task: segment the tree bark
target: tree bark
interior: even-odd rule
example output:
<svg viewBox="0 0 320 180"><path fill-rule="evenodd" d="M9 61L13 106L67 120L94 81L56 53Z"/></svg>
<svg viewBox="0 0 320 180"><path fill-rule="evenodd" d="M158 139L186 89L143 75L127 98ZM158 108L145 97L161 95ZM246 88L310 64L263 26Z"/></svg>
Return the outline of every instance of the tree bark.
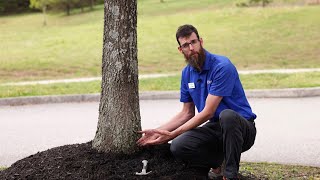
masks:
<svg viewBox="0 0 320 180"><path fill-rule="evenodd" d="M47 24L46 16L47 12L46 14L47 5L42 5L43 21L43 26L46 26Z"/></svg>
<svg viewBox="0 0 320 180"><path fill-rule="evenodd" d="M93 10L94 8L94 0L90 0L90 10Z"/></svg>
<svg viewBox="0 0 320 180"><path fill-rule="evenodd" d="M71 8L69 4L67 2L66 7L66 13L68 17L70 14L70 10Z"/></svg>
<svg viewBox="0 0 320 180"><path fill-rule="evenodd" d="M93 148L103 152L112 152L130 154L136 152L138 149L136 142L140 136L137 132L141 130L141 122L139 106L138 81L137 41L137 0L105 0L104 5L104 39L103 44L101 96L99 110L99 118L98 125L95 137L93 141Z"/></svg>

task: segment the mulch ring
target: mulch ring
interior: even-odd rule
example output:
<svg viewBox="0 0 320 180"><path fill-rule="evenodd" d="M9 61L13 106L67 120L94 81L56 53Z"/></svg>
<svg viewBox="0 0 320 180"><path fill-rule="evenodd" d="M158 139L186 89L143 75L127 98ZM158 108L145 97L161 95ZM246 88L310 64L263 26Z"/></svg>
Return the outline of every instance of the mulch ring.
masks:
<svg viewBox="0 0 320 180"><path fill-rule="evenodd" d="M54 180L63 179L82 180L91 179L100 180L113 179L111 180L126 179L134 180L137 179L150 179L179 180L206 179L206 177L200 176L191 171L186 170L181 162L174 159L170 151L169 144L160 145L146 148L135 154L131 155L122 155L110 153L100 153L92 148L90 141L89 143L67 145L50 149L46 151L40 152L18 161L8 168L6 170L0 171L0 179L12 179L35 180L39 179ZM135 172L141 172L142 166L142 160L148 160L148 172L152 171L151 173L145 176L137 176ZM248 177L244 177L241 179L252 179Z"/></svg>

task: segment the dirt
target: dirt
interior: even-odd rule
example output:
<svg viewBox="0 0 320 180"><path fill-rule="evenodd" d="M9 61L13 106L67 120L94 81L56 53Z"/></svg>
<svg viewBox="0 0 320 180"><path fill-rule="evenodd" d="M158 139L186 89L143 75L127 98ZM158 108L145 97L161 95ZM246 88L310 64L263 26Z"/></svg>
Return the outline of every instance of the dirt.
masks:
<svg viewBox="0 0 320 180"><path fill-rule="evenodd" d="M170 151L169 144L162 145L145 148L139 152L132 155L124 155L109 153L100 153L91 148L91 142L86 143L69 145L54 148L32 155L16 162L10 167L0 172L0 179L9 179L36 180L40 179L53 180L64 179L91 180L106 180L110 179L114 180L127 179L133 180L137 179L153 179L176 180L186 179L191 180L206 179L207 177L202 174L200 175L192 169L186 167L181 161L175 160ZM145 176L138 176L134 174L137 172L141 172L142 166L142 160L148 160L148 167L147 172L151 171L151 173ZM242 177L242 179L254 179L249 177Z"/></svg>

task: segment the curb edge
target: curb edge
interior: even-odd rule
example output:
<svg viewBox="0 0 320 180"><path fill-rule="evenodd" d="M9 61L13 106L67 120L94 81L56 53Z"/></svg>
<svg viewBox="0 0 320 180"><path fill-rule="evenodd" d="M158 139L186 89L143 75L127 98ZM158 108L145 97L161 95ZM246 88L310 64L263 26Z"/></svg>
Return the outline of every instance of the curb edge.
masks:
<svg viewBox="0 0 320 180"><path fill-rule="evenodd" d="M22 97L4 98L0 98L0 106L12 106L27 105L38 104L59 103L63 103L86 102L100 102L100 94L76 94L74 95L59 95L37 96ZM311 88L299 88L277 89L271 89L249 90L245 91L247 97L250 98L296 98L309 97L320 96L320 87L315 87ZM140 100L151 100L172 99L179 99L179 91L147 91L139 93Z"/></svg>

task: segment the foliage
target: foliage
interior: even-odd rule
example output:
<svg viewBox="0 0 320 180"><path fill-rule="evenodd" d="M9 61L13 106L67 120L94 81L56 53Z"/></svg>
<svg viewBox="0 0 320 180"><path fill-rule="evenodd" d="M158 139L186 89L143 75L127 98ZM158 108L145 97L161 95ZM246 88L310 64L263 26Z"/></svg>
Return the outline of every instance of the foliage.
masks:
<svg viewBox="0 0 320 180"><path fill-rule="evenodd" d="M0 14L17 13L28 10L29 6L29 0L0 0Z"/></svg>
<svg viewBox="0 0 320 180"><path fill-rule="evenodd" d="M84 7L90 7L91 11L92 10L95 4L101 4L104 2L101 0L48 0L50 1L50 5L49 5L51 9L61 11L61 10L65 11L67 15L70 15L71 11L71 9L76 8L81 8L81 12L85 11L84 10Z"/></svg>
<svg viewBox="0 0 320 180"><path fill-rule="evenodd" d="M50 4L50 0L30 0L30 7L33 8L40 9L41 11L44 6L48 6Z"/></svg>
<svg viewBox="0 0 320 180"><path fill-rule="evenodd" d="M268 5L268 4L272 2L272 0L248 0L248 2L244 2L242 1L241 3L241 1L235 4L237 5L235 6L242 7L255 6L261 4L262 7L264 7Z"/></svg>
<svg viewBox="0 0 320 180"><path fill-rule="evenodd" d="M60 11L61 10L65 11L67 15L70 15L71 11L71 9L76 8L81 8L81 12L85 11L84 10L84 7L90 7L91 11L92 10L95 4L99 4L104 3L100 0L49 0L50 2L50 7L51 9Z"/></svg>
<svg viewBox="0 0 320 180"><path fill-rule="evenodd" d="M52 8L56 10L62 10L66 11L66 14L69 15L70 15L70 13L71 9L75 7L78 2L79 4L80 0L50 0L51 2L51 6L50 4L51 8Z"/></svg>
<svg viewBox="0 0 320 180"><path fill-rule="evenodd" d="M37 9L43 11L45 7L46 8L62 11L60 10L66 11L67 14L70 14L70 10L73 8L81 8L82 12L84 7L90 7L91 11L93 9L94 5L99 4L101 4L105 1L101 0L0 0L0 15L2 14L17 13L30 10L30 8L33 9Z"/></svg>

